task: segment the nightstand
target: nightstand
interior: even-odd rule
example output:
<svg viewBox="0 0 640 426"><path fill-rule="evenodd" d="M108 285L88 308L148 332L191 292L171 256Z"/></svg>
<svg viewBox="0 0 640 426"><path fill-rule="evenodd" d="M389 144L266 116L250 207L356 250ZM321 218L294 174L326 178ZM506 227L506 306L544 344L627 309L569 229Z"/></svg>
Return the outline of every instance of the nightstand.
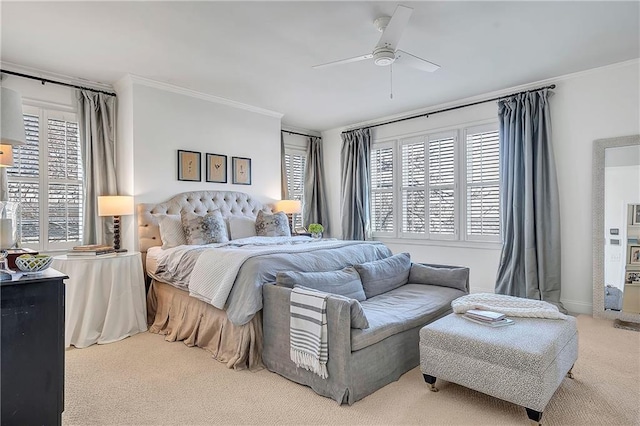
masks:
<svg viewBox="0 0 640 426"><path fill-rule="evenodd" d="M87 258L83 257L79 258L65 255L54 257L52 266L70 277L66 280L65 339L65 347L72 345L80 349L96 343L103 344L114 342L147 330L145 286L140 252L125 252L114 256Z"/></svg>

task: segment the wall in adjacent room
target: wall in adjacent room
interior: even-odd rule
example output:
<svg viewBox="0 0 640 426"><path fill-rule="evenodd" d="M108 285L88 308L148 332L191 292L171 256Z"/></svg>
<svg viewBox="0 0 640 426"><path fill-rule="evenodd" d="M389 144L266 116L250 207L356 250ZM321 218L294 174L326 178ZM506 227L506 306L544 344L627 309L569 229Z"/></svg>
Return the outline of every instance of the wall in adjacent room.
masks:
<svg viewBox="0 0 640 426"><path fill-rule="evenodd" d="M124 154L133 160L129 163L125 162L119 175L135 197L135 203L157 203L162 202L181 192L201 190L218 190L247 192L265 202L280 199L280 114L236 103L135 77L129 77L116 85L116 90L122 91L122 115L130 119L121 120L118 143ZM178 181L177 176L177 150L201 152L201 182ZM206 153L228 155L227 183L206 183ZM252 185L231 184L232 156L251 158ZM127 243L137 246L137 240Z"/></svg>
<svg viewBox="0 0 640 426"><path fill-rule="evenodd" d="M640 69L638 59L543 81L463 100L452 104L430 107L427 111L554 83L558 86L550 101L552 121L552 138L557 168L561 207L562 258L562 301L567 309L574 312L590 313L592 302L592 202L591 197L592 175L592 146L594 140L640 133ZM434 243L418 243L396 240L386 242L394 252L408 251L414 261L466 265L471 267L471 292L493 291L500 254L499 247L481 246L475 248L459 247ZM432 130L452 124L462 124L497 117L496 103L490 103L374 129L374 140ZM333 236L340 236L340 163L341 133L344 127L323 132L325 162ZM393 117L381 117L379 122Z"/></svg>

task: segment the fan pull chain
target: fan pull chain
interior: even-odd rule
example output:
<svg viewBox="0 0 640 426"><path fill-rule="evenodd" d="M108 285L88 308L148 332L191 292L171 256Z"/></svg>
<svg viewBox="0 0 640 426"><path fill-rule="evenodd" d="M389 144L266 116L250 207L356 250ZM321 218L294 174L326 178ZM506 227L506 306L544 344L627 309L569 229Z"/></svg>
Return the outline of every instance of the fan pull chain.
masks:
<svg viewBox="0 0 640 426"><path fill-rule="evenodd" d="M393 66L394 65L390 64L390 99L393 99Z"/></svg>

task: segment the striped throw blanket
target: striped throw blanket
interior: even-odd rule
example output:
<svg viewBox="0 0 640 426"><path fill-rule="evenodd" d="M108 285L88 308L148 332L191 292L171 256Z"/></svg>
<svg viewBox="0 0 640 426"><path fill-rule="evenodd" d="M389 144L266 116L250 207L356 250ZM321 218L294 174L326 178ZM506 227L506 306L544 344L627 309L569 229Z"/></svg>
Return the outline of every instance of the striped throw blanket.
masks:
<svg viewBox="0 0 640 426"><path fill-rule="evenodd" d="M329 376L326 365L328 360L328 343L327 332L326 303L327 294L295 286L290 295L290 358L298 366L315 373L325 380Z"/></svg>

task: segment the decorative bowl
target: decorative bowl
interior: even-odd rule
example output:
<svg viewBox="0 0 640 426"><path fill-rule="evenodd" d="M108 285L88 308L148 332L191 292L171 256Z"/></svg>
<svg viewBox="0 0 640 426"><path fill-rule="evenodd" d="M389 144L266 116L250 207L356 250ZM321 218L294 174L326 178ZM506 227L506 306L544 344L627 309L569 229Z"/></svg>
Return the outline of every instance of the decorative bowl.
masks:
<svg viewBox="0 0 640 426"><path fill-rule="evenodd" d="M15 259L16 266L23 272L37 272L42 271L48 268L51 264L53 259L51 256L41 255L32 256L30 255L26 256L22 255Z"/></svg>

